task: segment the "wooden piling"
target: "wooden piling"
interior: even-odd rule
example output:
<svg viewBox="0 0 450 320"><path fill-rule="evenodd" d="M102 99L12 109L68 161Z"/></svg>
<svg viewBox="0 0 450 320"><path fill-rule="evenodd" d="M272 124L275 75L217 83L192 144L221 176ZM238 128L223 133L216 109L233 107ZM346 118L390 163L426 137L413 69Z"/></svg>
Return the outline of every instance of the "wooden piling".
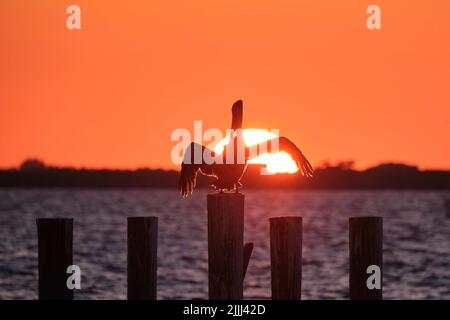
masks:
<svg viewBox="0 0 450 320"><path fill-rule="evenodd" d="M446 213L446 218L450 218L450 199L448 200L446 200L444 204Z"/></svg>
<svg viewBox="0 0 450 320"><path fill-rule="evenodd" d="M156 300L157 296L157 241L158 221L158 217L128 217L128 262L127 277L128 281L127 292L127 298L130 300Z"/></svg>
<svg viewBox="0 0 450 320"><path fill-rule="evenodd" d="M244 257L243 262L243 278L245 278L245 274L246 274L249 263L253 250L254 244L251 242L244 244L243 253Z"/></svg>
<svg viewBox="0 0 450 320"><path fill-rule="evenodd" d="M383 268L382 249L382 217L353 217L349 219L349 247L350 269L349 281L350 291L350 300L382 300L382 273ZM380 288L374 288L372 282L377 271L373 269L379 268L379 278Z"/></svg>
<svg viewBox="0 0 450 320"><path fill-rule="evenodd" d="M208 258L209 298L212 300L238 300L243 299L244 252L243 238L244 228L244 195L239 193L217 193L217 194L207 194L208 228Z"/></svg>
<svg viewBox="0 0 450 320"><path fill-rule="evenodd" d="M40 300L73 300L73 290L68 289L66 282L70 274L66 273L69 266L73 264L73 219L69 218L40 218L36 220L37 225L38 243L38 288Z"/></svg>
<svg viewBox="0 0 450 320"><path fill-rule="evenodd" d="M271 262L271 277L272 299L277 300L297 300L301 299L302 263L302 217L276 217L269 219L270 223L270 240Z"/></svg>

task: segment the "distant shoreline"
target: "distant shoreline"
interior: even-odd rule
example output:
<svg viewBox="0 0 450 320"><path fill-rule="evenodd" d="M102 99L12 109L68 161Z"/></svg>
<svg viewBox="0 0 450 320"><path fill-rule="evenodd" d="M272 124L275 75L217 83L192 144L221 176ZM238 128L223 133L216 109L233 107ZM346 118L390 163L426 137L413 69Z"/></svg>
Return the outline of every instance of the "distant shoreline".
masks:
<svg viewBox="0 0 450 320"><path fill-rule="evenodd" d="M361 171L341 166L320 168L315 171L315 176L311 179L307 179L298 174L279 174L271 176L260 176L260 166L254 165L249 167L242 180L243 185L249 189L291 189L314 190L450 190L450 171L438 170L420 170L416 167L400 164L383 164ZM23 167L19 169L0 170L0 188L78 188L101 189L120 188L124 189L135 188L157 188L176 189L178 185L178 172L174 170L161 170L145 169L131 170L83 169L48 167ZM208 177L199 177L197 187L202 188L207 186L215 179Z"/></svg>

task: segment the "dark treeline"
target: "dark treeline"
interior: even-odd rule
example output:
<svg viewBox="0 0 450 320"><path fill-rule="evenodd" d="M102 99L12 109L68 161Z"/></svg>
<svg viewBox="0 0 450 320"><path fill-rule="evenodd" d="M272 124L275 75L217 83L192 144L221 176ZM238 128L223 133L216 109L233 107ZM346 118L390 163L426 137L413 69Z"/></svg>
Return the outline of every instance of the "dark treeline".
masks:
<svg viewBox="0 0 450 320"><path fill-rule="evenodd" d="M330 166L317 169L314 178L306 179L297 174L280 174L269 176L260 176L260 166L250 165L241 182L248 188L290 188L313 189L406 189L439 190L450 189L450 171L419 170L415 167L401 164L383 164L362 171L358 171L346 166ZM178 171L172 171L145 169L131 170L102 170L47 167L41 162L33 160L25 162L19 169L0 170L0 187L27 187L50 188L54 187L77 188L177 188L178 180ZM197 181L197 187L206 187L214 179L202 176Z"/></svg>

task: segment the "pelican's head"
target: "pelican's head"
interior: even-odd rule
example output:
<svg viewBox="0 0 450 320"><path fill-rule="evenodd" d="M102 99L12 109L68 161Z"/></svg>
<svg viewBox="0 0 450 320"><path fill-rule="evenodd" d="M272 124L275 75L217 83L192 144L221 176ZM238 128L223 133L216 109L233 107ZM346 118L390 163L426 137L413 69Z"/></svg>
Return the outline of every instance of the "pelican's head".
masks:
<svg viewBox="0 0 450 320"><path fill-rule="evenodd" d="M239 100L235 102L232 107L232 124L231 128L234 130L240 129L242 128L243 116L243 104L242 100Z"/></svg>

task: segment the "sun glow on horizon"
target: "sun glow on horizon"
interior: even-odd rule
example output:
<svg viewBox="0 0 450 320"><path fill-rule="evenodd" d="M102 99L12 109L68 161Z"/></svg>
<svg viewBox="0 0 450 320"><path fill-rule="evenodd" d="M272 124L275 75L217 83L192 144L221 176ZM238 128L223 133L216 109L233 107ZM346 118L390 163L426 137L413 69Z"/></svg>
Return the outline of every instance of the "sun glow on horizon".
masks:
<svg viewBox="0 0 450 320"><path fill-rule="evenodd" d="M272 174L281 173L294 173L298 171L298 168L295 162L290 155L282 151L275 153L264 153L248 161L249 164L260 164L265 165L268 172ZM246 146L251 146L277 137L277 135L264 129L243 129L243 135L244 141ZM228 135L218 143L214 148L214 152L218 153L222 153L225 147L229 142L230 138Z"/></svg>

